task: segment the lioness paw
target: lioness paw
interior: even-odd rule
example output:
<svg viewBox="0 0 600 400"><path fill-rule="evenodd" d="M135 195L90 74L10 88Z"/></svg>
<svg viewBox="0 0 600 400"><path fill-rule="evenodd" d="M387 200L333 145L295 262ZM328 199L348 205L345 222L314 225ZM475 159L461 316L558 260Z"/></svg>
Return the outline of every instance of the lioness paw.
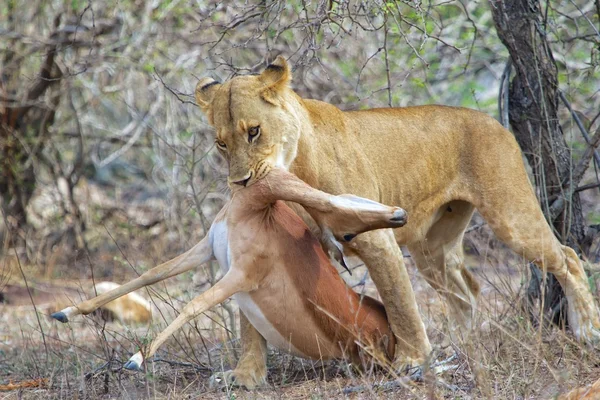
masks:
<svg viewBox="0 0 600 400"><path fill-rule="evenodd" d="M578 298L573 296L569 298L568 309L568 314L569 324L574 335L579 341L594 346L600 344L600 320L598 308L594 305L593 300L587 300L586 297Z"/></svg>
<svg viewBox="0 0 600 400"><path fill-rule="evenodd" d="M229 370L221 372L217 372L210 377L209 386L212 389L219 388L232 387L232 386L245 388L251 390L258 388L258 387L266 385L266 374L258 374L251 372L245 372L233 370Z"/></svg>

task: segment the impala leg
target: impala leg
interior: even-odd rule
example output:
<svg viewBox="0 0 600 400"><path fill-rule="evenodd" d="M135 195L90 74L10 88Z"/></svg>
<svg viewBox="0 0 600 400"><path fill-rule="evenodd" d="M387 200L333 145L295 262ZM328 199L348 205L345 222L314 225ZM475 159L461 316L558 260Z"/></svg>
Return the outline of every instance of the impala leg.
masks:
<svg viewBox="0 0 600 400"><path fill-rule="evenodd" d="M348 242L355 235L369 230L385 228L395 228L403 226L406 222L406 212L398 207L390 207L374 201L352 195L342 195L334 196L311 187L292 174L283 170L275 169L269 173L264 182L265 188L260 191L263 201L283 200L297 203L302 205L320 225L328 227L340 237L346 237Z"/></svg>
<svg viewBox="0 0 600 400"><path fill-rule="evenodd" d="M107 303L142 287L150 285L182 273L200 265L208 261L213 257L212 245L208 234L201 241L185 253L146 272L139 277L127 283L94 298L84 301L77 305L66 308L51 315L52 318L64 323L68 322L70 318L80 314L86 315L96 310Z"/></svg>
<svg viewBox="0 0 600 400"><path fill-rule="evenodd" d="M131 370L139 370L144 360L153 356L161 345L176 331L192 319L216 305L219 304L234 294L245 289L245 275L238 272L230 270L223 278L212 287L202 294L198 296L188 303L176 319L152 341L147 350L143 355L141 351L132 356L128 362L123 367Z"/></svg>

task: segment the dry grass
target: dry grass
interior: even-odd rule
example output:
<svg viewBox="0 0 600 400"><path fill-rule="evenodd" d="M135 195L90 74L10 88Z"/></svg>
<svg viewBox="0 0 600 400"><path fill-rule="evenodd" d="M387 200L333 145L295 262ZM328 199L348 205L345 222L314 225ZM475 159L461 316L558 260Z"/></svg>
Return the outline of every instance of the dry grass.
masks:
<svg viewBox="0 0 600 400"><path fill-rule="evenodd" d="M435 350L438 360L456 351L457 357L446 371L436 374L427 371L422 382L416 383L403 378L391 383L396 375L382 369L362 373L354 370L345 362L311 362L273 351L269 354L269 386L254 392L236 389L222 391L209 389L209 377L213 372L233 367L240 350L233 314L235 303L212 310L186 327L164 346L155 362L148 364L146 374L121 370L121 365L139 346L164 328L186 301L205 289L217 277L205 266L194 274L176 278L142 293L154 303L154 323L148 327L127 327L115 322L106 322L97 316L81 317L66 326L47 319L46 311L47 298L41 297L37 306L39 322L31 305L0 305L0 384L17 383L43 378L48 380L46 386L0 392L0 399L25 398L225 398L485 398L552 398L573 388L592 383L600 374L600 351L583 347L558 328L533 327L521 308L523 285L526 280L525 265L492 240L485 227L468 234L468 246L479 249L479 256L469 255L467 262L482 283L479 327L468 340L449 341L448 327L453 323L445 318L443 300L418 276L410 258L406 259L429 335L434 344L450 343L449 347ZM174 245L166 239L136 248L136 243L127 243L127 236L113 233L124 257L137 266L149 266L169 256ZM9 268L18 268L13 257L4 257L3 266L4 282L19 283ZM43 276L35 275L33 266L24 266L32 290L49 280ZM358 264L352 277L344 276L351 285L359 284L367 270ZM124 281L136 275L129 265L114 266ZM369 279L354 289L373 294L374 288ZM94 254L93 259L106 260L107 254ZM64 277L77 274L61 271ZM77 286L64 279L63 285Z"/></svg>
<svg viewBox="0 0 600 400"><path fill-rule="evenodd" d="M60 92L73 100L61 102L50 137L57 151L49 156L68 170L77 158L71 130L86 138L82 156L90 168L74 189L76 201L88 229L84 233L90 252L72 253L65 227L73 216L64 210L67 198L46 168L39 169L37 190L28 210L29 221L36 230L25 248L16 249L16 254L33 262L21 266L36 303L35 310L26 290L15 304L0 305L0 385L48 379L47 386L0 393L0 399L33 398L333 398L346 396L343 388L363 386L365 390L346 395L353 398L547 398L593 381L600 375L600 351L584 349L561 331L531 326L521 307L527 268L492 239L484 226L467 234L468 263L483 284L479 326L468 341L459 340L439 355L457 350L456 367L438 375L426 375L422 383L403 382L392 389L384 384L393 375L382 371L359 374L343 362L313 363L276 352L269 354L269 387L255 392L209 390L210 373L233 366L239 352L234 303L219 307L190 324L165 345L145 375L120 370L121 363L172 320L186 302L220 278L216 268L206 267L141 292L155 304L154 323L149 327L127 327L90 316L63 326L45 317L50 299L42 294L47 285L69 288L68 295L76 298L91 279L123 282L194 245L225 200L226 163L212 150L214 135L190 99L199 75L225 79L235 73L259 72L277 53L286 55L294 66L294 87L302 97L323 99L345 109L435 103L467 106L495 115L498 83L508 54L494 33L487 2L439 2L424 8L405 1L404 21L391 27L393 35L358 28L337 5L331 22L317 14L323 1L305 2L239 2L225 7L222 2L143 1L89 2L65 1L31 1L15 8L11 29L18 33L13 42L3 41L2 50L11 42L23 58L22 72L12 82L18 98L36 73L56 16L63 15L63 24L71 25L70 16L88 28L115 20L118 26L106 36L94 38L99 45L93 52L65 47L60 63L75 73L61 82ZM600 103L593 66L594 44L585 40L564 42L576 30L583 35L594 27L579 23L578 3L591 15L589 2L549 2L553 56L560 61L561 85L576 109L592 119ZM421 311L434 344L448 343L448 327L442 299L420 278L407 258ZM0 288L26 286L13 250L3 246L0 255ZM598 223L600 212L597 190L581 192L588 222ZM585 147L569 115L564 114L564 130L577 159ZM365 6L375 11L370 22L380 24L380 2L366 1ZM240 17L251 14L268 3L266 12L239 25ZM355 285L366 275L362 266L347 281ZM373 285L368 281L355 289L374 294ZM142 179L118 168L127 167L144 172ZM582 184L597 182L592 170ZM0 217L0 238L8 236ZM109 172L110 186L99 186ZM107 160L120 153L116 163L105 165ZM433 39L438 35L452 47ZM169 88L184 93L175 97Z"/></svg>
<svg viewBox="0 0 600 400"><path fill-rule="evenodd" d="M135 222L154 218L166 205L167 200L155 199L150 203L126 205L124 200L116 204L122 211L103 218L85 233L91 252L87 254L66 252L60 242L33 263L19 266L23 251L10 249L0 259L0 292L8 293L6 287L21 288L20 297L11 295L11 304L0 305L0 385L12 383L20 385L47 378L47 384L0 393L0 399L33 398L263 398L552 398L573 388L592 383L600 374L600 351L582 347L560 329L532 326L522 308L524 286L527 281L527 266L495 240L483 221L475 216L472 230L466 236L467 263L482 284L478 328L468 340L450 340L449 329L454 324L445 317L444 301L422 280L408 255L406 261L431 341L437 346L436 357L441 360L456 351L457 357L446 371L437 374L427 372L422 382L415 383L383 369L360 373L342 361L322 363L303 360L275 351L269 354L269 386L254 392L237 389L222 391L208 388L211 373L233 367L240 352L235 303L231 302L212 310L185 327L162 348L156 362L148 364L146 374L123 371L120 366L144 343L161 331L175 316L185 303L219 279L218 269L210 265L139 292L154 303L154 319L151 326L126 327L116 322L106 322L98 316L80 317L66 326L47 318L53 299L48 293L58 291L78 301L92 279L123 282L190 247L204 234L200 224L186 223L174 228L166 220L147 230ZM376 291L363 266L356 260L353 276L343 273L344 279L357 290L376 296ZM87 192L79 194L86 200L87 219L106 199L90 184ZM204 211L210 221L220 206L222 200L205 205ZM32 306L23 275L26 279L36 307ZM586 202L586 207L596 208L598 204Z"/></svg>

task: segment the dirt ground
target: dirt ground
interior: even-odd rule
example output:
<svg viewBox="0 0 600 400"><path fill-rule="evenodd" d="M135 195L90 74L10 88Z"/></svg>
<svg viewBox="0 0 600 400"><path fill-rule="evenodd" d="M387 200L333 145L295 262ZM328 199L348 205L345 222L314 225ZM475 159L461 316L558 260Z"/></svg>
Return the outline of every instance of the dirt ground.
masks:
<svg viewBox="0 0 600 400"><path fill-rule="evenodd" d="M448 327L454 323L445 316L444 301L420 277L408 254L405 259L425 324L435 349L433 365L455 354L451 361L425 373L420 381L412 381L404 375L383 367L368 371L356 371L343 361L310 362L270 349L268 385L254 392L238 388L213 389L209 386L211 374L233 367L240 351L236 305L233 301L208 312L187 326L166 343L144 373L122 370L121 366L137 349L161 331L189 299L208 288L220 276L207 266L139 292L153 303L153 322L148 326L127 326L115 321L106 321L98 315L78 318L64 325L48 318L49 313L64 306L64 300L82 300L93 278L121 283L188 248L194 241L181 243L157 231L152 238L112 226L107 227L116 245L112 248L99 250L88 258L74 255L71 264L58 256L54 262L51 257L45 269L20 264L15 256L6 255L1 258L0 291L4 297L0 306L0 399L122 399L154 398L185 399L327 399L331 398L456 399L551 399L574 388L590 384L600 378L600 350L579 345L569 333L558 328L533 326L523 308L529 267L495 240L483 222L476 218L466 238L467 264L482 284L477 328L469 338L450 340ZM353 275L341 274L355 290L376 296L375 289L359 259L354 261ZM598 298L598 273L590 282Z"/></svg>

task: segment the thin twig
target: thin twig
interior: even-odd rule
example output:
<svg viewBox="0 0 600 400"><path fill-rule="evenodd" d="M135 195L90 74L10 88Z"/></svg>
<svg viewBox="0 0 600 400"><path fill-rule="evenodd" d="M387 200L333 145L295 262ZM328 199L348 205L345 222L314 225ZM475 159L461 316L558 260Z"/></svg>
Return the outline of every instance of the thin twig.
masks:
<svg viewBox="0 0 600 400"><path fill-rule="evenodd" d="M98 373L99 372L105 369L111 365L113 363L118 361L114 360L111 360L106 362L92 371L89 372L84 375L84 379L88 380ZM122 370L122 365L123 364L119 363L118 367L112 368L111 369L112 372L117 372L121 370Z"/></svg>
<svg viewBox="0 0 600 400"><path fill-rule="evenodd" d="M576 189L575 190L576 193L579 192L595 188L600 187L600 183L592 183L594 184L589 184L581 186Z"/></svg>
<svg viewBox="0 0 600 400"><path fill-rule="evenodd" d="M49 358L48 355L48 349L45 337L45 334L40 321L39 314L37 307L34 300L25 274L16 248L13 248L19 269L25 285L32 305L34 309L35 314L42 338L45 350L46 360L47 362ZM4 223L6 227L10 227L4 212L2 212Z"/></svg>
<svg viewBox="0 0 600 400"><path fill-rule="evenodd" d="M386 22L384 30L384 46L383 46L385 58L386 74L387 82L388 102L388 106L392 108L392 96L391 91L392 87L390 73L389 59L387 46L388 32L387 19L386 17Z"/></svg>
<svg viewBox="0 0 600 400"><path fill-rule="evenodd" d="M161 75L154 69L155 74L154 79L160 81L163 86L164 87L170 92L183 104L188 104L192 105L196 107L199 105L193 101L181 99L180 95L184 95L189 97L193 97L190 95L186 94L179 91L176 91L167 85L164 81Z"/></svg>
<svg viewBox="0 0 600 400"><path fill-rule="evenodd" d="M559 96L565 105L569 110L573 118L580 130L587 143L591 146L591 141L590 136L579 117L574 111L571 106L571 105L564 95L562 91L559 90ZM596 165L600 168L600 155L598 151L594 150L593 154Z"/></svg>
<svg viewBox="0 0 600 400"><path fill-rule="evenodd" d="M500 84L498 98L498 110L500 121L505 128L509 129L510 124L509 119L509 86L510 76L512 69L512 61L510 57L506 63L502 74L500 80Z"/></svg>
<svg viewBox="0 0 600 400"><path fill-rule="evenodd" d="M161 358L154 358L150 361L157 362L162 362L168 364L172 366L179 366L183 367L192 368L198 371L213 371L213 368L208 366L202 366L190 363L175 361L165 359Z"/></svg>
<svg viewBox="0 0 600 400"><path fill-rule="evenodd" d="M555 200L549 208L549 214L553 220L560 214L566 205L566 199L570 199L574 193L578 191L577 185L581 180L585 172L588 168L588 164L592 156L592 154L596 152L595 148L600 144L600 127L589 141L590 145L583 154L582 158L571 174L569 178L565 180L562 185L563 190L561 195ZM583 188L580 190L585 190L589 188Z"/></svg>

